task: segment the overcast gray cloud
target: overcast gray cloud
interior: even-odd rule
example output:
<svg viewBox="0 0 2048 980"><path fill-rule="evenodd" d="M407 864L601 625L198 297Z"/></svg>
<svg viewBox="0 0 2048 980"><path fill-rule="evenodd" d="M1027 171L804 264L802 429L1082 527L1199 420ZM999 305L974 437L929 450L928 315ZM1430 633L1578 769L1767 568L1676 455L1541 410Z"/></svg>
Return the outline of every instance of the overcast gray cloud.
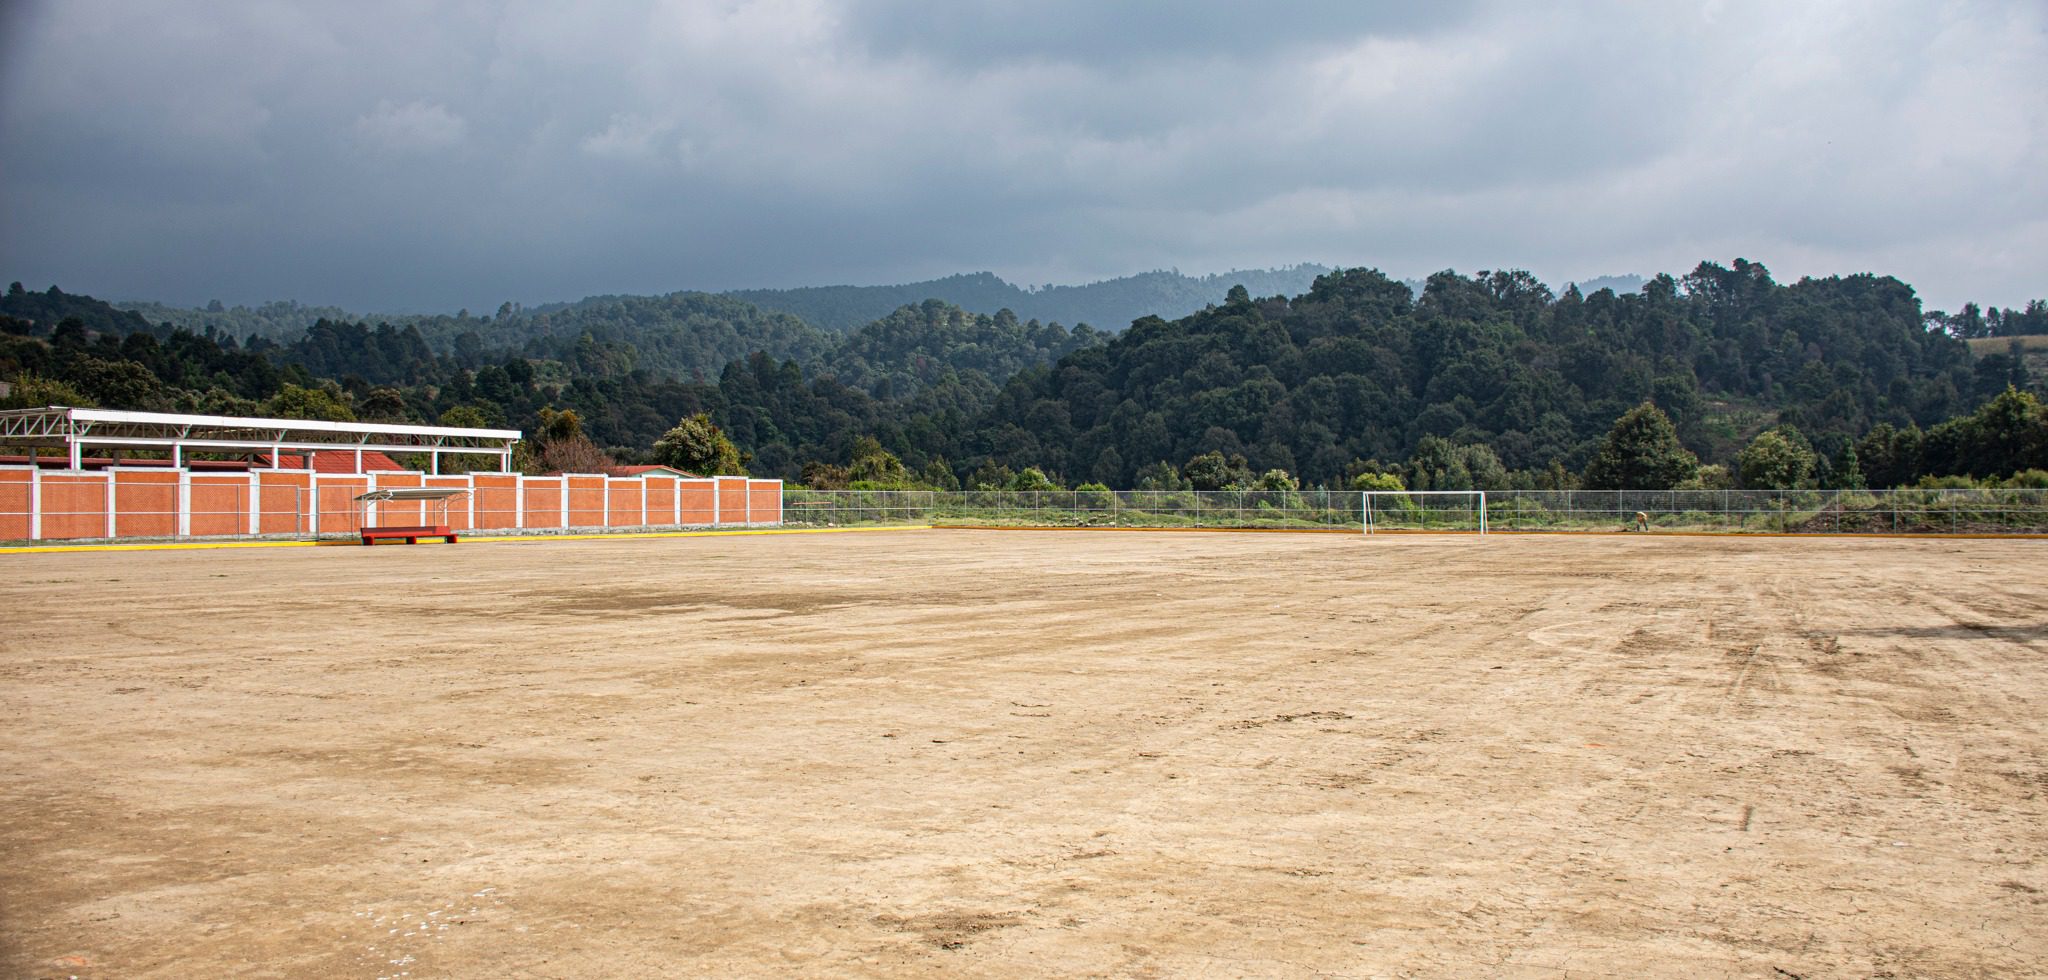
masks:
<svg viewBox="0 0 2048 980"><path fill-rule="evenodd" d="M71 0L13 7L0 41L0 275L108 296L189 303L293 298L370 310L488 308L601 293L908 280L987 268L1021 283L1082 281L1171 266L1194 272L1298 262L1377 266L1397 275L1516 266L1555 282L1607 273L1687 270L1701 258L1764 260L1780 277L1875 270L1912 281L1934 307L2048 296L2048 10L2037 2L1370 3L971 3L882 0L220 4Z"/></svg>

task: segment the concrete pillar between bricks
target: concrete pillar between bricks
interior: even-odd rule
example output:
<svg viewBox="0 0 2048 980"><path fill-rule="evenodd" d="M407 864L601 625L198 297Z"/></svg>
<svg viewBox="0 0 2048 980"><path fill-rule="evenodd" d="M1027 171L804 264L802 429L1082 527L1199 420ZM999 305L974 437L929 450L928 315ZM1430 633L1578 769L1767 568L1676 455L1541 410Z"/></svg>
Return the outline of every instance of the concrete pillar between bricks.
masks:
<svg viewBox="0 0 2048 980"><path fill-rule="evenodd" d="M189 470L181 468L178 472L176 499L176 536L185 537L191 535L191 474Z"/></svg>

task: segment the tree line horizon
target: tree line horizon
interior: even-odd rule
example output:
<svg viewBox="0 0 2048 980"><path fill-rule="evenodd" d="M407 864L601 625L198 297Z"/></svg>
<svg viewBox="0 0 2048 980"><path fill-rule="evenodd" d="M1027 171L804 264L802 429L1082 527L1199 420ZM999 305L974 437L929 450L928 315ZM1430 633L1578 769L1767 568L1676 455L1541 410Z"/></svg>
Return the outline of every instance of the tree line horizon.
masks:
<svg viewBox="0 0 2048 980"><path fill-rule="evenodd" d="M518 462L530 470L660 462L695 472L747 470L820 488L1197 488L1613 489L1853 487L1996 481L2048 484L2048 424L2040 395L2048 320L2041 300L2013 310L1925 311L1907 283L1866 273L1777 283L1762 264L1741 259L1648 279L1636 293L1552 291L1525 271L1438 272L1417 291L1372 269L1335 269L1316 276L1305 293L1258 298L1236 285L1218 302L1173 321L1146 315L1116 334L924 301L836 332L726 296L606 297L543 311L432 318L399 326L318 319L291 342L187 329L75 294L10 287L0 306L0 377L13 383L5 404L86 403L133 409L520 427L529 433ZM1974 353L1966 339L2013 338L2010 347Z"/></svg>

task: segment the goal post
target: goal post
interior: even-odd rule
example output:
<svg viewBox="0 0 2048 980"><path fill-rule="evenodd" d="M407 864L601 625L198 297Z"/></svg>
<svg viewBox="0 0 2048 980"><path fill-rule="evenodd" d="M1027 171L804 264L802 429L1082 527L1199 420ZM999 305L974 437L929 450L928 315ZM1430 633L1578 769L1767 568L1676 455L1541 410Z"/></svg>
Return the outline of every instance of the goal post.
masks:
<svg viewBox="0 0 2048 980"><path fill-rule="evenodd" d="M1404 530L1458 530L1487 534L1486 492L1482 490L1364 490L1362 494L1362 520L1364 533Z"/></svg>

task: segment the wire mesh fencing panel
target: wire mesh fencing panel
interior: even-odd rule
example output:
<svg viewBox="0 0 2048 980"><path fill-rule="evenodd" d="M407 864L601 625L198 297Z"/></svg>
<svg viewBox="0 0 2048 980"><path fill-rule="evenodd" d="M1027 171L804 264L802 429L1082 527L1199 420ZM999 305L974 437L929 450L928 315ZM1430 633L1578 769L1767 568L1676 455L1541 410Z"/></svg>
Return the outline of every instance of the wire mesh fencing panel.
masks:
<svg viewBox="0 0 2048 980"><path fill-rule="evenodd" d="M1007 491L916 491L882 490L817 491L789 488L784 494L784 521L787 525L820 527L889 524L927 524L1066 527L1358 528L1361 510L1359 494L1348 491L1121 491L1093 490Z"/></svg>
<svg viewBox="0 0 2048 980"><path fill-rule="evenodd" d="M1830 490L1488 491L1488 520L1493 530L1548 531L1604 531L1637 529L1717 532L1826 533L2048 533L2048 489L1909 489L1901 490Z"/></svg>
<svg viewBox="0 0 2048 980"><path fill-rule="evenodd" d="M1489 531L1606 532L1637 529L1734 533L2048 533L2048 491L2021 489L1877 491L1662 490L1658 491L1486 491L1486 524ZM1040 527L1157 527L1363 530L1363 493L1347 490L1225 491L1065 490L1046 491L810 490L789 487L784 494L784 523L801 527L923 524ZM1433 497L1421 494L1396 498L1375 497L1375 525L1425 530L1477 530L1476 497Z"/></svg>
<svg viewBox="0 0 2048 980"><path fill-rule="evenodd" d="M941 491L897 490L861 490L827 491L784 487L782 509L783 525L790 527L840 527L870 525L896 525L933 523Z"/></svg>

